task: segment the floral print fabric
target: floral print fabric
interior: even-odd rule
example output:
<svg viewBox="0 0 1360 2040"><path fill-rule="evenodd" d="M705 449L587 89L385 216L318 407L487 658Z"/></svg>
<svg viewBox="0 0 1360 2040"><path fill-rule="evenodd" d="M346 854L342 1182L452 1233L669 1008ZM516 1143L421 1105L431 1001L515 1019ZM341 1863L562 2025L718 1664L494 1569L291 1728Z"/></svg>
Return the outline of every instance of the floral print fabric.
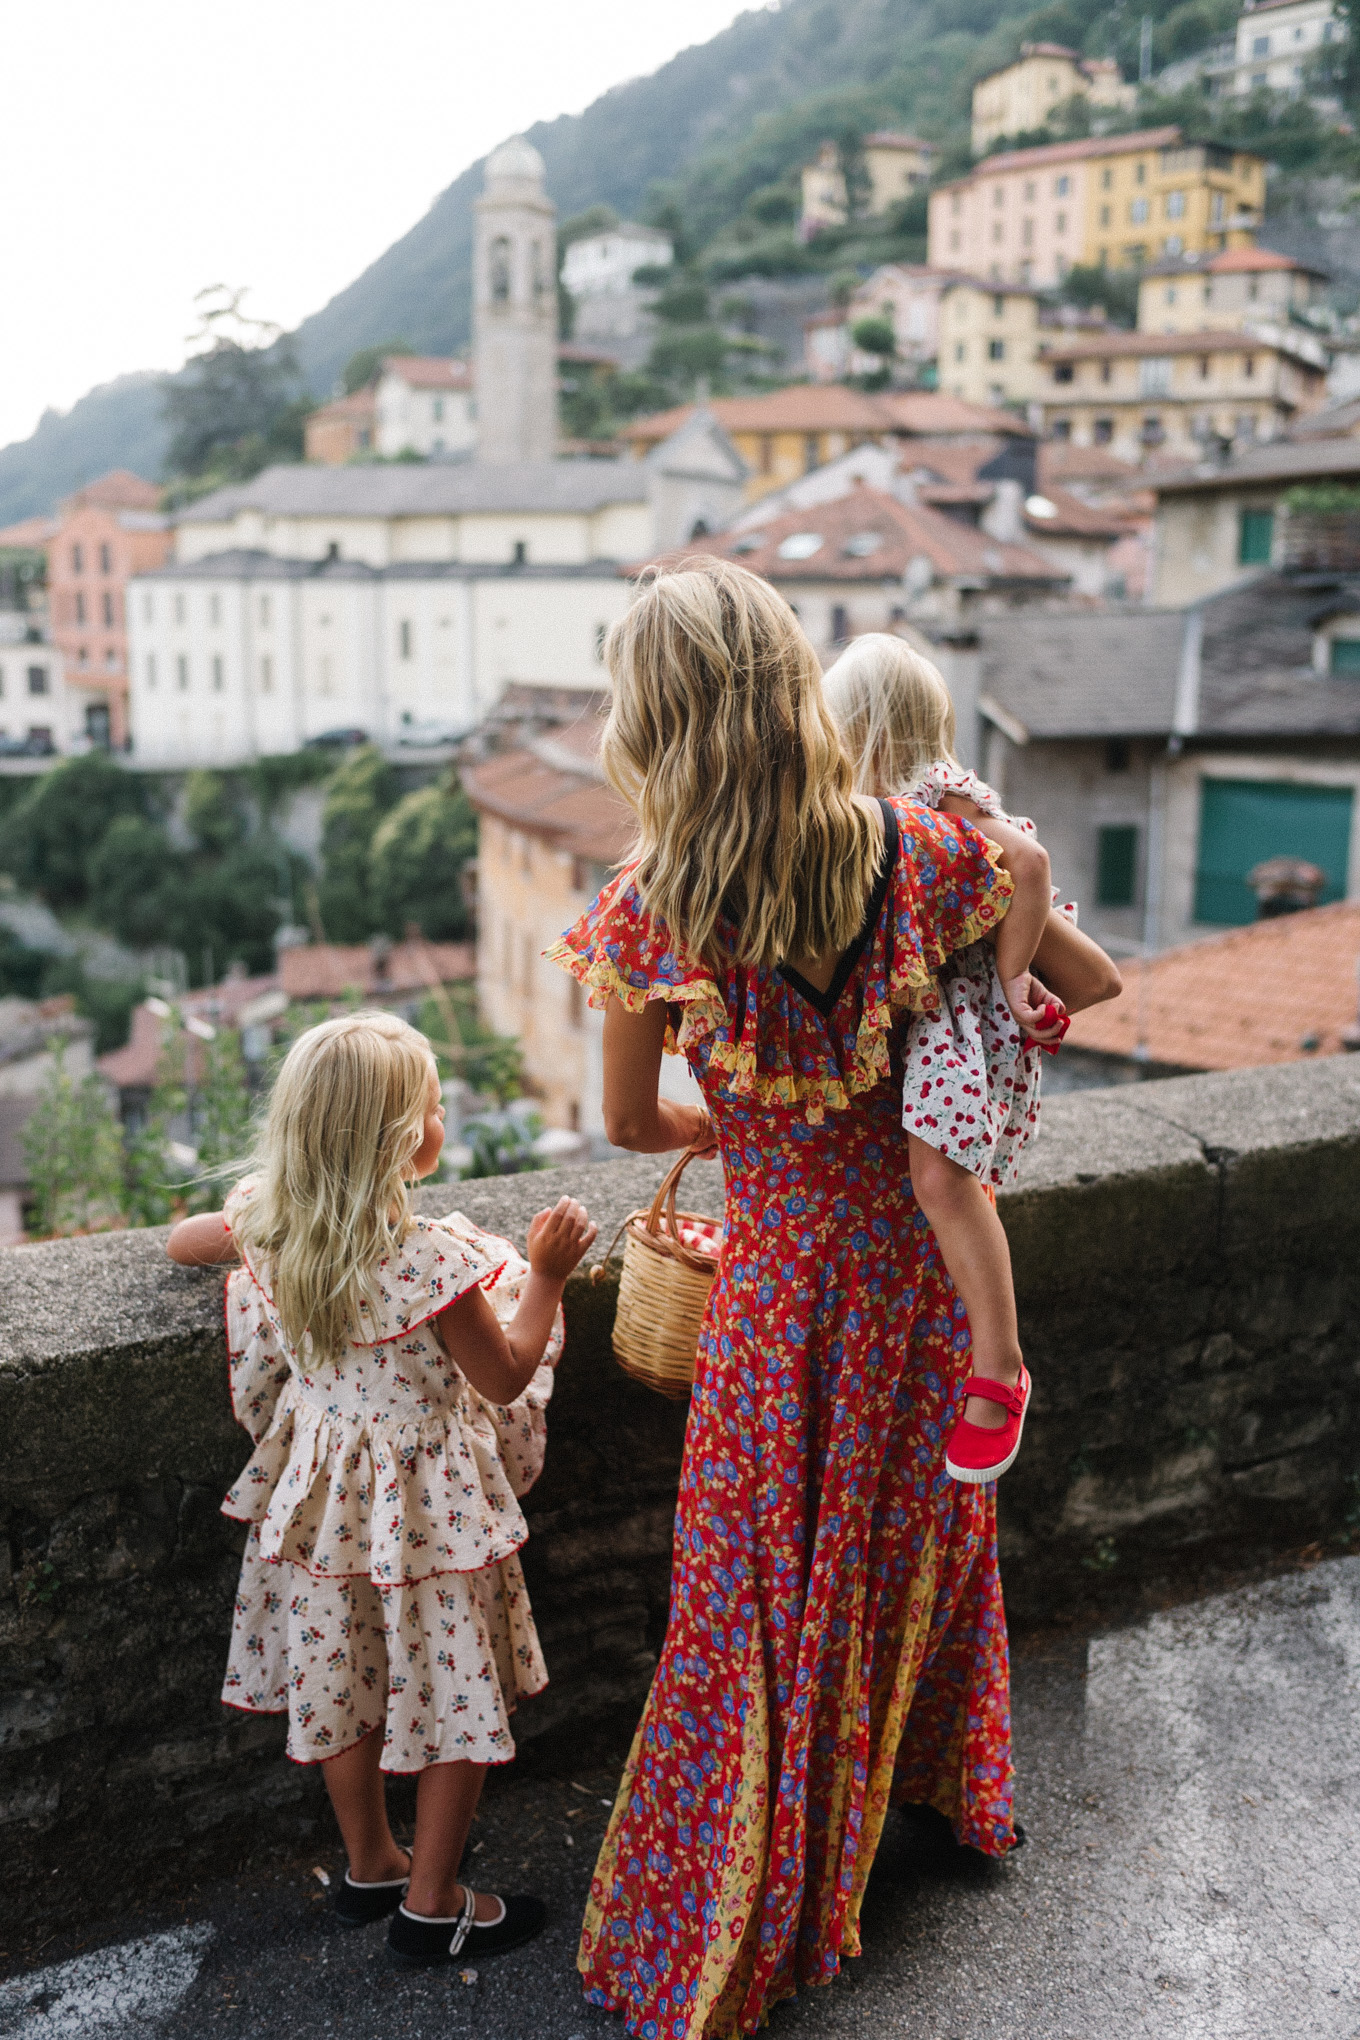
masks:
<svg viewBox="0 0 1360 2040"><path fill-rule="evenodd" d="M682 1468L668 1633L592 1885L578 1961L591 2002L624 2012L627 2031L643 2040L722 2040L754 2033L776 2001L835 1975L842 1955L857 1952L859 1904L891 1799L933 1803L966 1841L999 1856L1011 1843L1007 1649L996 1560L993 1489L950 1482L941 1461L970 1365L968 1324L909 1186L894 1014L934 1009L944 958L975 940L1004 913L1010 883L978 833L951 818L895 801L901 848L884 912L829 1021L771 971L696 968L646 916L625 871L552 953L595 992L635 1008L664 999L715 1120L728 1188L723 1253L703 1332Z"/></svg>
<svg viewBox="0 0 1360 2040"><path fill-rule="evenodd" d="M994 944L981 940L952 955L942 974L939 1010L917 1015L910 1025L904 1058L903 1124L913 1134L996 1189L1014 1182L1023 1150L1039 1128L1042 1050L1022 1032L1010 1009L996 971ZM985 814L1034 835L1032 820L1007 815L996 792L971 772L941 760L929 766L908 797L933 809L949 794L968 798ZM1059 909L1075 920L1075 906Z"/></svg>
<svg viewBox="0 0 1360 2040"><path fill-rule="evenodd" d="M222 1512L251 1526L236 1603L224 1701L251 1711L290 1713L289 1751L301 1762L335 1754L385 1724L384 1768L401 1772L465 1756L496 1763L514 1755L507 1720L517 1694L541 1691L546 1674L516 1554L528 1535L519 1499L542 1470L554 1365L563 1345L560 1313L545 1357L524 1395L510 1407L492 1405L472 1388L438 1342L433 1319L469 1287L482 1286L503 1323L514 1313L528 1268L512 1246L454 1213L442 1220L415 1219L396 1264L378 1268L377 1302L338 1361L319 1362L289 1347L269 1294L268 1273L245 1260L226 1285L227 1346L234 1410L256 1445ZM227 1200L228 1223L252 1188L247 1181Z"/></svg>

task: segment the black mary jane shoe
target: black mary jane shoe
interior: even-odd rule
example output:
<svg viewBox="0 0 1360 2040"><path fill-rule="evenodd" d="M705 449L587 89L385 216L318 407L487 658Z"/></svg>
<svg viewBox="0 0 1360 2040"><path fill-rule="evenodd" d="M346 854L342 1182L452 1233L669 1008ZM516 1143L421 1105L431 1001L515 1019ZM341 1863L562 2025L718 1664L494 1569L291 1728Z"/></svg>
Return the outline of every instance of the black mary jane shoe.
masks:
<svg viewBox="0 0 1360 2040"><path fill-rule="evenodd" d="M542 1900L532 1896L511 1896L501 1899L502 1918L484 1924L475 1920L476 1895L465 1886L465 1903L461 1913L450 1918L434 1919L409 1913L403 1903L396 1909L388 1934L388 1959L402 1967L427 1967L459 1961L474 1965L482 1959L502 1954L538 1936L547 1922L547 1909Z"/></svg>
<svg viewBox="0 0 1360 2040"><path fill-rule="evenodd" d="M346 1927L362 1927L388 1917L399 1907L408 1887L410 1873L401 1879L367 1883L352 1881L347 1868L341 1884L336 1888L333 1904L336 1917Z"/></svg>

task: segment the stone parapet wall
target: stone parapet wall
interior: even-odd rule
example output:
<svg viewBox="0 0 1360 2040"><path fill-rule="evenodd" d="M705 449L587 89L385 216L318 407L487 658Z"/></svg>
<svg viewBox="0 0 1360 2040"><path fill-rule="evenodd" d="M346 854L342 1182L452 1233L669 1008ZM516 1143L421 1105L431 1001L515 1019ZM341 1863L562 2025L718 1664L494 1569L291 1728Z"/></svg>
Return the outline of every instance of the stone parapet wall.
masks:
<svg viewBox="0 0 1360 2040"><path fill-rule="evenodd" d="M1002 1199L1036 1394L1021 1461L1001 1485L1003 1568L1012 1620L1027 1625L1117 1610L1318 1541L1343 1540L1360 1521L1360 1239L1360 1062L1341 1060L1056 1097L1017 1190ZM286 1836L317 1809L317 1776L286 1764L278 1722L223 1712L217 1701L242 1531L219 1516L218 1501L248 1453L227 1405L220 1272L176 1270L164 1257L162 1232L138 1232L0 1251L0 1790L1 1888L17 1917L44 1900L32 1873L79 1864L82 1877L137 1875L149 1864L220 1866L264 1836ZM670 1532L685 1413L622 1376L608 1349L617 1267L602 1283L576 1276L568 1289L569 1343L550 1417L547 1471L530 1497L526 1570L553 1683L516 1721L523 1757L548 1764L635 1716L665 1624ZM649 1199L664 1162L633 1160L421 1192L423 1210L459 1209L520 1241L531 1212L566 1189L587 1199L607 1243L624 1212ZM685 1202L717 1213L723 1193L716 1164L691 1169Z"/></svg>

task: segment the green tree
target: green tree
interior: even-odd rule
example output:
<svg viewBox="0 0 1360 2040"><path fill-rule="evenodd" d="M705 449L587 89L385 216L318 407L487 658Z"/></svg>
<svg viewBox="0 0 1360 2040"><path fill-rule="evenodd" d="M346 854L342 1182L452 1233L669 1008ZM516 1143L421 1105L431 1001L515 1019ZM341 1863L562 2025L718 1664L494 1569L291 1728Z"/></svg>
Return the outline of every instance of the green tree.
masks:
<svg viewBox="0 0 1360 2040"><path fill-rule="evenodd" d="M101 751L65 760L37 778L0 825L0 866L9 871L23 888L36 892L53 908L81 907L89 897L91 857L116 819L146 817L147 793L144 784Z"/></svg>
<svg viewBox="0 0 1360 2040"><path fill-rule="evenodd" d="M380 926L396 936L413 921L429 939L458 939L468 932L468 911L462 895L462 872L477 846L477 816L460 785L430 785L406 795L387 813L372 836L369 857L369 884L373 915Z"/></svg>
<svg viewBox="0 0 1360 2040"><path fill-rule="evenodd" d="M191 1208L215 1209L251 1149L253 1126L253 1105L238 1032L222 1029L203 1047L201 1076L192 1102L194 1139L198 1152L198 1177L189 1200Z"/></svg>
<svg viewBox="0 0 1360 2040"><path fill-rule="evenodd" d="M166 472L177 476L246 479L274 458L300 457L302 421L311 407L291 341L272 323L251 318L241 310L245 291L217 285L196 295L200 324L190 344L201 349L178 375L163 384L163 410L170 437L166 455Z"/></svg>
<svg viewBox="0 0 1360 2040"><path fill-rule="evenodd" d="M412 356L416 351L410 343L403 339L394 339L362 348L351 355L342 372L341 379L345 395L353 394L375 380L385 359L392 356Z"/></svg>
<svg viewBox="0 0 1360 2040"><path fill-rule="evenodd" d="M319 888L320 913L328 938L340 942L362 942L376 927L371 895L369 852L379 824L400 797L396 774L376 747L368 745L354 751L332 778L323 810L322 851L323 873Z"/></svg>
<svg viewBox="0 0 1360 2040"><path fill-rule="evenodd" d="M143 815L125 814L112 819L88 856L88 901L95 923L136 948L164 943L180 946L186 918L182 908L189 878L188 860L173 846L163 827Z"/></svg>
<svg viewBox="0 0 1360 2040"><path fill-rule="evenodd" d="M187 774L184 788L183 817L185 826L201 850L221 854L236 846L246 834L246 821L230 780L223 773L195 768Z"/></svg>
<svg viewBox="0 0 1360 2040"><path fill-rule="evenodd" d="M891 361L896 352L895 330L891 319L871 314L857 321L851 326L851 338L856 348L864 352L880 357L886 362Z"/></svg>
<svg viewBox="0 0 1360 2040"><path fill-rule="evenodd" d="M36 1237L59 1236L109 1228L121 1217L123 1187L123 1153L120 1133L107 1086L94 1072L78 1080L65 1068L65 1043L53 1044L53 1067L38 1096L38 1103L22 1135L33 1201L31 1231Z"/></svg>

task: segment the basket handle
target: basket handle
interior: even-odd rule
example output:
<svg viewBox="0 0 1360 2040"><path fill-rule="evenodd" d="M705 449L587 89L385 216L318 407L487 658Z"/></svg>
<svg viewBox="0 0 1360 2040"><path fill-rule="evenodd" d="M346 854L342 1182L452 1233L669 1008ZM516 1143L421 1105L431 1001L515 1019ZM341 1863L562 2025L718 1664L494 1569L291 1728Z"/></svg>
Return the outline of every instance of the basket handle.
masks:
<svg viewBox="0 0 1360 2040"><path fill-rule="evenodd" d="M591 1280L596 1283L604 1279L605 1271L620 1237L631 1222L641 1216L647 1231L660 1238L663 1206L669 1223L667 1244L674 1255L695 1269L706 1270L710 1265L709 1259L694 1252L680 1240L676 1201L680 1178L690 1162L698 1157L710 1137L705 1136L700 1144L685 1149L660 1183L647 1213L634 1212L627 1215L618 1228L608 1249L592 1271Z"/></svg>

